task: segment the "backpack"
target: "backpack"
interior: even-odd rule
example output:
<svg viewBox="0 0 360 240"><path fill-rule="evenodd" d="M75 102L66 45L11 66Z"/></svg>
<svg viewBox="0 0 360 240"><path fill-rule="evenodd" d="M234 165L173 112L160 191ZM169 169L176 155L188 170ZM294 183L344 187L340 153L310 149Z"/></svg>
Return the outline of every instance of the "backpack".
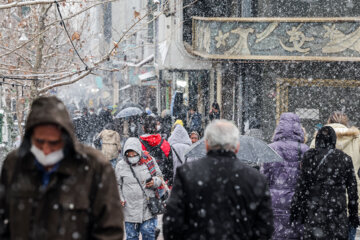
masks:
<svg viewBox="0 0 360 240"><path fill-rule="evenodd" d="M163 137L159 144L155 146L150 146L149 142L142 140L144 139L139 138L140 142L141 142L152 157L155 158L161 171L163 175L165 180L169 182L166 183L171 186L172 185L173 171L173 163L172 150L170 145L170 152L168 157L167 158L165 154L161 147L164 141Z"/></svg>

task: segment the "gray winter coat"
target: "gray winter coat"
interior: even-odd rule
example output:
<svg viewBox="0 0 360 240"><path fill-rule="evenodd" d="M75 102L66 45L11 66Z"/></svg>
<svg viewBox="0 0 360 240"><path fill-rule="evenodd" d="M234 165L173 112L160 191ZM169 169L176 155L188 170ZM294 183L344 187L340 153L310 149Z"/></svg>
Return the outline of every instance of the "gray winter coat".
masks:
<svg viewBox="0 0 360 240"><path fill-rule="evenodd" d="M176 168L185 163L185 158L184 156L187 151L190 147L192 143L190 138L187 132L183 126L179 125L177 125L168 140L169 143L172 149L173 162L174 170L174 179L176 172ZM180 159L179 161L177 154L179 155Z"/></svg>
<svg viewBox="0 0 360 240"><path fill-rule="evenodd" d="M137 223L141 223L154 217L149 210L146 197L141 189L128 164L124 156L123 160L118 163L116 167L116 176L118 184L121 201L125 201L124 214L125 222ZM153 177L154 183L154 187L150 189L145 188L146 180L150 178L151 175L146 164L141 164L141 159L138 164L132 166L137 177L141 183L148 197L155 197L155 189L161 185L162 181L162 174L154 158L156 173L156 177ZM144 156L143 155L142 149L140 141L136 138L129 138L126 142L124 146L123 153L124 154L129 150L133 150L137 152L140 156Z"/></svg>

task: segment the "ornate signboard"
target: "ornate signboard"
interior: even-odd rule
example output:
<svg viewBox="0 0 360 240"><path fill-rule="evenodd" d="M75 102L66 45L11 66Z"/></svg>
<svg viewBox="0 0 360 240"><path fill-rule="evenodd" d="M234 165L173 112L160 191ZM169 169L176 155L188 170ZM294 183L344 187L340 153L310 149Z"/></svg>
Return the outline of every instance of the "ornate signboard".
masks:
<svg viewBox="0 0 360 240"><path fill-rule="evenodd" d="M360 18L215 18L193 17L193 53L204 58L217 59L244 59L275 60L348 61L360 61Z"/></svg>

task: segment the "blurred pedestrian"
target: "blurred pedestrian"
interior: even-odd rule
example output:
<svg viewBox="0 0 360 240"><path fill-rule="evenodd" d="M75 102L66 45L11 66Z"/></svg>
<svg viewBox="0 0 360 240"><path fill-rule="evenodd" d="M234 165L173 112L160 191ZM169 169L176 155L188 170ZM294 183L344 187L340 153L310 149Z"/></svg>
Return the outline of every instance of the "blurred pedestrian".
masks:
<svg viewBox="0 0 360 240"><path fill-rule="evenodd" d="M360 165L360 132L358 128L354 127L349 127L349 120L346 114L341 112L336 111L331 114L325 126L329 126L333 128L336 134L337 140L336 144L336 148L343 151L351 157L354 168L356 174L357 186L358 194L360 194L360 179L358 173ZM349 239L354 240L356 233L356 228L350 228L350 235ZM315 148L315 140L314 138L311 144L311 148ZM358 215L360 215L360 208L359 210Z"/></svg>
<svg viewBox="0 0 360 240"><path fill-rule="evenodd" d="M264 140L263 130L262 132L260 121L256 118L250 118L249 123L249 128L245 133L244 135L258 138L259 139Z"/></svg>
<svg viewBox="0 0 360 240"><path fill-rule="evenodd" d="M161 116L161 121L160 119L161 125L161 129L160 131L162 135L165 135L165 139L166 139L170 136L171 132L172 122L171 111L167 109L166 109L162 111Z"/></svg>
<svg viewBox="0 0 360 240"><path fill-rule="evenodd" d="M194 131L190 133L190 137L192 144L193 144L199 141L200 137L199 133L195 131Z"/></svg>
<svg viewBox="0 0 360 240"><path fill-rule="evenodd" d="M191 145L191 141L186 130L183 126L179 125L177 125L168 140L172 150L173 162L173 167L174 177L175 179L176 171L177 167L185 163L185 158L184 156L186 152L190 147Z"/></svg>
<svg viewBox="0 0 360 240"><path fill-rule="evenodd" d="M234 124L226 120L217 120L209 124L205 131L205 143L208 155L204 158L181 166L177 169L175 181L170 197L167 203L167 209L163 218L163 225L164 239L185 239L189 240L208 239L270 239L273 229L273 219L270 194L266 180L257 170L247 166L237 159L236 154L239 150L239 131Z"/></svg>
<svg viewBox="0 0 360 240"><path fill-rule="evenodd" d="M92 142L96 136L98 128L98 118L94 108L90 108L89 111L88 120L89 118L89 137L88 137L90 142Z"/></svg>
<svg viewBox="0 0 360 240"><path fill-rule="evenodd" d="M212 107L209 113L209 117L210 121L217 120L215 119L220 119L220 107L218 103L214 102L212 105Z"/></svg>
<svg viewBox="0 0 360 240"><path fill-rule="evenodd" d="M158 108L156 107L152 107L152 109L151 110L154 117L158 117L159 116L158 112Z"/></svg>
<svg viewBox="0 0 360 240"><path fill-rule="evenodd" d="M75 137L71 120L64 104L55 97L42 97L35 100L32 104L30 113L26 122L24 139L20 147L9 154L5 160L0 179L0 239L91 239L122 239L124 234L123 223L123 216L114 172L109 162L105 160L102 154L94 149L80 144Z"/></svg>
<svg viewBox="0 0 360 240"><path fill-rule="evenodd" d="M113 106L107 106L109 107L104 107L100 112L98 116L98 124L99 122L98 128L98 132L99 132L104 128L106 124L111 123L113 123L113 117L111 113L113 108L111 107Z"/></svg>
<svg viewBox="0 0 360 240"><path fill-rule="evenodd" d="M163 139L161 135L156 133L156 127L157 123L155 118L151 116L146 116L143 127L145 134L139 137L139 139L142 145L142 150L149 152L151 156L155 158L164 177L165 181L167 181L168 185L172 186L173 172L173 163L170 144L164 139Z"/></svg>
<svg viewBox="0 0 360 240"><path fill-rule="evenodd" d="M136 138L129 138L125 143L123 153L123 159L117 164L116 171L116 175L119 187L121 203L124 208L126 239L133 240L138 240L140 232L143 240L155 240L155 234L157 223L157 216L152 214L149 207L148 198L155 197L156 195L156 189L162 185L162 174L155 160L147 153L142 151L142 147L140 141Z"/></svg>
<svg viewBox="0 0 360 240"><path fill-rule="evenodd" d="M300 239L301 235L299 226L290 225L290 210L291 202L296 186L299 175L301 159L302 155L310 148L302 142L304 142L304 133L301 126L300 119L295 113L283 113L280 117L280 121L276 128L272 143L269 146L277 152L284 160L283 162L264 163L260 171L265 175L269 184L272 200L272 207L274 214L274 224L275 230L272 237L273 240L288 239Z"/></svg>
<svg viewBox="0 0 360 240"><path fill-rule="evenodd" d="M202 119L201 114L197 112L197 107L195 106L191 106L189 110L189 115L188 128L189 132L195 131L199 133L201 133L202 129Z"/></svg>
<svg viewBox="0 0 360 240"><path fill-rule="evenodd" d="M96 138L101 140L101 151L104 155L106 160L110 162L115 170L115 168L119 154L121 151L121 142L120 135L115 131L115 127L112 123L108 123L105 127L103 131L102 130Z"/></svg>
<svg viewBox="0 0 360 240"><path fill-rule="evenodd" d="M315 145L315 149L311 149L305 153L302 162L301 173L291 207L291 221L296 220L303 224L303 230L302 239L327 239L348 240L349 226L356 229L359 224L358 211L358 197L355 174L351 158L341 150L336 149L336 134L333 128L329 126L322 127L316 136Z"/></svg>
<svg viewBox="0 0 360 240"><path fill-rule="evenodd" d="M171 129L171 133L172 133L177 125L180 125L184 127L184 124L182 120L181 119L177 119L174 123Z"/></svg>

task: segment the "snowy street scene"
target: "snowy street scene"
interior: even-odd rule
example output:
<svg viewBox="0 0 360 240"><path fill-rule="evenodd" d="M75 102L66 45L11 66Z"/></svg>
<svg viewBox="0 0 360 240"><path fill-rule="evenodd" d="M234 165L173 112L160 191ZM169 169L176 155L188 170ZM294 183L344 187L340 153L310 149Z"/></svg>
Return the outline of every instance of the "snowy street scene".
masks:
<svg viewBox="0 0 360 240"><path fill-rule="evenodd" d="M299 0L295 1L273 0L0 0L0 239L16 240L89 239L114 240L229 240L360 240L360 0Z"/></svg>

